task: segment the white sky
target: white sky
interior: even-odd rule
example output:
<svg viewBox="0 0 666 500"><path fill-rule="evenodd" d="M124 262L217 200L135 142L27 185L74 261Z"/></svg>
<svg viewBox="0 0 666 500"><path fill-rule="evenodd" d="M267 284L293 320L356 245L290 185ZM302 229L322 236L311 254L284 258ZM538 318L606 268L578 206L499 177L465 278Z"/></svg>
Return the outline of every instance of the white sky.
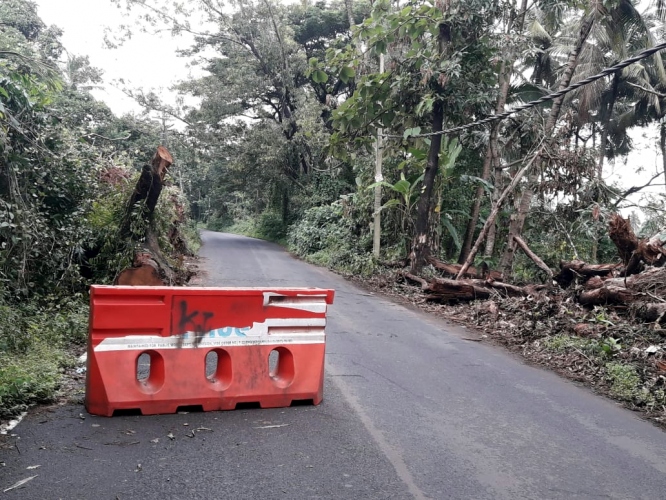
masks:
<svg viewBox="0 0 666 500"><path fill-rule="evenodd" d="M107 0L35 0L39 7L39 14L47 25L55 24L64 30L63 43L70 53L89 56L92 65L104 70L105 89L93 92L97 98L105 101L116 114L141 111L140 107L111 85L112 81L123 78L129 87L156 91L165 101L173 103L173 97L167 90L173 83L187 78L192 74L185 59L177 57L176 50L190 46L191 37L172 38L170 34L152 35L137 33L119 49L106 49L103 41L105 28L133 23L123 16L123 12ZM607 181L620 180L624 188L645 184L656 171L661 171L661 158L658 154L658 133L656 129L635 131L632 135L639 146L629 157L626 164L620 160L605 167ZM656 186L645 191L664 194L665 186ZM638 202L641 195L635 195L631 201ZM653 182L664 184L663 176ZM639 166L643 169L643 173L635 173ZM622 211L626 215L633 209Z"/></svg>
<svg viewBox="0 0 666 500"><path fill-rule="evenodd" d="M105 101L116 114L141 111L140 107L111 85L112 81L123 78L129 87L136 88L153 89L166 100L170 101L168 89L176 81L187 78L190 73L185 59L177 57L176 49L189 47L189 40L183 36L174 40L168 32L161 36L137 33L119 49L106 49L104 42L104 30L107 26L113 28L122 24L129 24L128 19L123 17L123 12L107 0L36 0L39 15L47 25L56 25L64 30L63 44L70 53L78 55L88 55L92 65L104 70L105 89L94 91L95 97Z"/></svg>

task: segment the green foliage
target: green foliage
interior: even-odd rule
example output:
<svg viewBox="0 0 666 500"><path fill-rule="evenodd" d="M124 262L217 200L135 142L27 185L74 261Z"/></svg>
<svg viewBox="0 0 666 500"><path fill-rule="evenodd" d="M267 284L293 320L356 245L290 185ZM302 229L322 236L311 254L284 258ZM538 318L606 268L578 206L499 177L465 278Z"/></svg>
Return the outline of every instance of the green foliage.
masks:
<svg viewBox="0 0 666 500"><path fill-rule="evenodd" d="M261 214L256 225L256 233L257 237L270 241L279 242L283 241L287 234L287 227L283 220L281 215L273 211L268 211Z"/></svg>
<svg viewBox="0 0 666 500"><path fill-rule="evenodd" d="M0 352L25 352L29 346L30 340L27 327L22 315L19 311L6 305L0 305Z"/></svg>
<svg viewBox="0 0 666 500"><path fill-rule="evenodd" d="M39 306L34 301L20 306L9 306L0 303L0 419L12 416L34 404L52 401L58 388L62 369L73 364L72 356L66 353L73 346L83 344L87 338L88 322L88 308L80 297L57 303L50 301L48 306Z"/></svg>
<svg viewBox="0 0 666 500"><path fill-rule="evenodd" d="M311 208L306 211L302 219L293 225L289 230L288 239L289 248L297 255L317 264L346 273L368 275L372 273L375 265L367 250L367 246L370 242L368 237L355 237L351 221L342 214L342 207L338 204Z"/></svg>
<svg viewBox="0 0 666 500"><path fill-rule="evenodd" d="M257 237L256 223L254 219L242 219L237 221L230 225L224 226L223 230L226 232L250 237Z"/></svg>
<svg viewBox="0 0 666 500"><path fill-rule="evenodd" d="M611 385L610 391L616 398L627 400L641 400L645 399L645 393L641 390L642 386L640 378L636 370L635 366L618 362L610 362L605 365L606 376Z"/></svg>
<svg viewBox="0 0 666 500"><path fill-rule="evenodd" d="M25 410L33 404L49 402L53 400L58 386L60 375L60 369L65 361L62 352L42 344L24 354L7 354L0 351L0 418L5 418L13 416Z"/></svg>
<svg viewBox="0 0 666 500"><path fill-rule="evenodd" d="M579 349L585 352L595 352L598 347L598 343L595 339L584 338L563 334L559 334L545 338L543 342L545 348L554 351L565 351L571 349Z"/></svg>
<svg viewBox="0 0 666 500"><path fill-rule="evenodd" d="M46 27L36 13L36 4L27 0L7 0L0 3L0 418L34 403L53 399L62 367L71 360L64 352L85 343L88 317L84 294L91 282L110 283L119 270L130 265L136 243L121 237L119 230L125 215L133 169L149 160L159 142L160 128L152 120L127 117L118 120L105 105L95 100L87 91L101 79L101 72L91 66L87 57L71 55L63 63L59 29ZM186 202L178 190L169 188L156 211L154 229L167 256L196 251L198 240L195 227L190 221ZM132 229L145 231L144 207L138 206L131 218ZM176 151L189 151L183 140L177 142Z"/></svg>

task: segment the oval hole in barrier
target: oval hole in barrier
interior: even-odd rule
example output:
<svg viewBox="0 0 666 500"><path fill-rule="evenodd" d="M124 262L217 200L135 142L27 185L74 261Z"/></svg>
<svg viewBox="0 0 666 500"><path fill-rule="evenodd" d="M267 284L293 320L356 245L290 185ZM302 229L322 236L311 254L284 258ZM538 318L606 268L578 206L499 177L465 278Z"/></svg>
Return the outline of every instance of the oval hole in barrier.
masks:
<svg viewBox="0 0 666 500"><path fill-rule="evenodd" d="M279 387L284 388L289 386L293 381L295 374L294 361L293 354L287 348L279 347L270 352L268 359L269 370L269 374L275 384Z"/></svg>
<svg viewBox="0 0 666 500"><path fill-rule="evenodd" d="M157 351L144 351L138 356L136 362L136 377L139 387L143 392L151 394L159 391L164 384L165 374L164 359Z"/></svg>
<svg viewBox="0 0 666 500"><path fill-rule="evenodd" d="M151 358L148 353L144 352L137 358L136 371L136 379L141 382L145 382L149 378L151 366Z"/></svg>
<svg viewBox="0 0 666 500"><path fill-rule="evenodd" d="M209 382L211 382L217 390L225 390L231 384L232 378L232 364L230 355L223 349L213 349L208 352L205 358L205 375Z"/></svg>

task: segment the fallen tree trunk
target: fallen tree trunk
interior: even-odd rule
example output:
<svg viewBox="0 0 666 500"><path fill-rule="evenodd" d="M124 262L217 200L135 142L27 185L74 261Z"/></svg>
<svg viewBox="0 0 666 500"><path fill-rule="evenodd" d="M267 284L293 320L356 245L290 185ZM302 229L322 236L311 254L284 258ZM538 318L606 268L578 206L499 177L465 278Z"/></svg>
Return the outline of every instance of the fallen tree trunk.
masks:
<svg viewBox="0 0 666 500"><path fill-rule="evenodd" d="M579 303L586 305L628 304L636 298L640 296L640 294L626 288L612 285L608 285L602 287L590 290L585 290L579 294L578 299Z"/></svg>
<svg viewBox="0 0 666 500"><path fill-rule="evenodd" d="M514 234L513 238L516 243L531 260L551 278L553 277L553 271L535 254L519 236L515 235Z"/></svg>
<svg viewBox="0 0 666 500"><path fill-rule="evenodd" d="M427 300L446 302L488 299L493 293L508 297L523 297L537 293L545 287L541 286L533 286L521 287L493 280L473 279L458 280L442 278L435 278L428 280L407 272L400 273L406 280L419 285L427 296Z"/></svg>
<svg viewBox="0 0 666 500"><path fill-rule="evenodd" d="M468 301L480 299L488 299L491 294L491 290L482 286L479 286L473 282L480 281L486 283L482 280L457 280L437 278L431 281L425 291L429 295L428 300L436 300L444 302L459 301Z"/></svg>
<svg viewBox="0 0 666 500"><path fill-rule="evenodd" d="M610 276L619 271L622 266L620 263L608 264L588 264L580 260L568 261L570 262L560 261L560 272L554 276L554 280L563 288L567 288L573 282L576 277L582 277L586 279L596 276Z"/></svg>
<svg viewBox="0 0 666 500"><path fill-rule="evenodd" d="M484 266L480 269L470 266L465 272L464 277L468 278L489 279L502 279L503 276L500 272L488 269L488 267ZM462 264L454 264L446 263L431 257L427 261L435 268L453 276L457 276L462 268Z"/></svg>
<svg viewBox="0 0 666 500"><path fill-rule="evenodd" d="M645 265L656 267L662 267L666 262L666 236L660 233L648 239L643 239L639 240L634 233L629 219L624 219L618 214L613 214L609 224L609 236L617 248L620 255L625 265L625 268L622 274L628 276L639 273L644 269Z"/></svg>

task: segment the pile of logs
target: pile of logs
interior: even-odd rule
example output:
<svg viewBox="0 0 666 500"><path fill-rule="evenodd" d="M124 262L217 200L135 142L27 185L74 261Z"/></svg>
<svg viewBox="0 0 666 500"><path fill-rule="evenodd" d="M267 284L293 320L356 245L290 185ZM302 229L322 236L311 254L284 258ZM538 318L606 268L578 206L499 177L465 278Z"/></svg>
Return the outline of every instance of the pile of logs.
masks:
<svg viewBox="0 0 666 500"><path fill-rule="evenodd" d="M548 269L548 276L552 278L552 285L539 285L517 286L503 282L501 273L484 268L480 269L469 268L462 279L436 278L427 279L405 272L401 273L406 281L420 285L428 300L445 303L483 299L487 299L494 295L518 297L567 289L571 289L578 302L584 305L612 305L623 308L644 321L657 322L666 322L666 266L666 232L648 238L639 240L634 233L629 221L616 214L611 219L609 236L616 246L621 262L602 264L590 264L577 260L560 263L560 271L555 273L530 251L526 244L520 245L540 269ZM442 273L455 277L461 269L460 265L441 262L430 258L430 264Z"/></svg>

